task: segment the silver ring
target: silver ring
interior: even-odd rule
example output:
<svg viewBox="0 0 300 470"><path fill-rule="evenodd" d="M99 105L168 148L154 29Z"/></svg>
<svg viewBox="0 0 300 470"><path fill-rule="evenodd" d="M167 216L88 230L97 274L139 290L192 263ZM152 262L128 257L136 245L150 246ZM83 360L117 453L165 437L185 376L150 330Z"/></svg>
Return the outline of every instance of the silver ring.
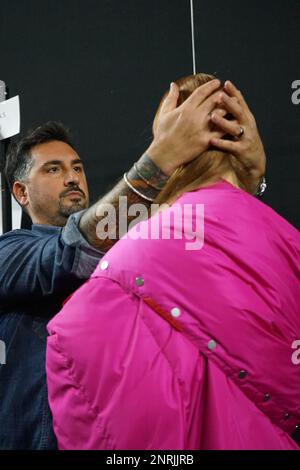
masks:
<svg viewBox="0 0 300 470"><path fill-rule="evenodd" d="M237 137L237 138L241 138L241 137L244 133L244 128L242 127L240 127L240 132Z"/></svg>
<svg viewBox="0 0 300 470"><path fill-rule="evenodd" d="M239 134L233 137L234 140L236 141L240 139L244 134L245 133L244 128L240 126L240 130Z"/></svg>

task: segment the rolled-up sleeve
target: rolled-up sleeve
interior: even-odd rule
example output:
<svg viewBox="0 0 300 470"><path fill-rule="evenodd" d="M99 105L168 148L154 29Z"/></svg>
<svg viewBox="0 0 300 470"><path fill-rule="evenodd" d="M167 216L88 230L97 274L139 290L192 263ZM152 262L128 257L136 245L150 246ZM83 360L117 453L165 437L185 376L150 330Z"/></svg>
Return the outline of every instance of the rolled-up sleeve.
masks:
<svg viewBox="0 0 300 470"><path fill-rule="evenodd" d="M33 226L33 230L14 230L0 237L0 304L6 305L10 303L29 301L38 301L43 298L63 298L71 293L88 278L96 267L103 253L92 247L86 240L78 228L78 224L83 211L70 216L65 227L61 228L39 225Z"/></svg>
<svg viewBox="0 0 300 470"><path fill-rule="evenodd" d="M96 267L100 259L105 253L95 249L86 240L78 228L80 219L84 211L81 211L70 216L66 225L62 231L62 239L67 246L75 248L74 262L71 271L73 273L79 278L86 279L90 276Z"/></svg>

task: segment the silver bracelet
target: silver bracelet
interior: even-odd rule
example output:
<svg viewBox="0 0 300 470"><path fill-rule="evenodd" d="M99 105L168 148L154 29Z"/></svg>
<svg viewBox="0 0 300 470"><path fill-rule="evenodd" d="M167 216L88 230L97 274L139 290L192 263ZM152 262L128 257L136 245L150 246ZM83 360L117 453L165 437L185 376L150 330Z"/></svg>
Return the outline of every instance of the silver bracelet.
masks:
<svg viewBox="0 0 300 470"><path fill-rule="evenodd" d="M265 177L263 177L261 183L260 183L256 193L256 196L260 197L265 191L267 187L267 185Z"/></svg>
<svg viewBox="0 0 300 470"><path fill-rule="evenodd" d="M129 181L125 172L123 176L125 182L130 189L139 196L144 199L153 203L154 199L150 198L147 196L146 196L137 190Z"/></svg>

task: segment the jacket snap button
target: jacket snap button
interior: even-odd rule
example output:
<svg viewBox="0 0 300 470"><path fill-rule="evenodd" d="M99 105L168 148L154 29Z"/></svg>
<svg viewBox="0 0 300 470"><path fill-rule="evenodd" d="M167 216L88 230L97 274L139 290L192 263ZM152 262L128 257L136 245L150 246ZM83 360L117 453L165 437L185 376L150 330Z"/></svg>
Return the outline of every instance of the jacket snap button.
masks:
<svg viewBox="0 0 300 470"><path fill-rule="evenodd" d="M265 394L264 397L264 401L266 401L270 400L271 396L269 394Z"/></svg>
<svg viewBox="0 0 300 470"><path fill-rule="evenodd" d="M287 420L289 417L290 416L289 413L285 413L284 416L284 420Z"/></svg>
<svg viewBox="0 0 300 470"><path fill-rule="evenodd" d="M213 340L211 340L209 341L207 346L209 350L214 350L216 347L216 342Z"/></svg>
<svg viewBox="0 0 300 470"><path fill-rule="evenodd" d="M101 270L106 270L108 268L109 264L110 263L106 260L105 260L101 262L100 267Z"/></svg>
<svg viewBox="0 0 300 470"><path fill-rule="evenodd" d="M171 309L171 315L174 317L179 317L181 313L180 309L176 307L175 307Z"/></svg>
<svg viewBox="0 0 300 470"><path fill-rule="evenodd" d="M136 277L135 282L138 287L139 285L139 287L144 285L144 281L143 278L139 277Z"/></svg>
<svg viewBox="0 0 300 470"><path fill-rule="evenodd" d="M245 370L241 370L238 375L239 378L241 379L246 377L247 373Z"/></svg>

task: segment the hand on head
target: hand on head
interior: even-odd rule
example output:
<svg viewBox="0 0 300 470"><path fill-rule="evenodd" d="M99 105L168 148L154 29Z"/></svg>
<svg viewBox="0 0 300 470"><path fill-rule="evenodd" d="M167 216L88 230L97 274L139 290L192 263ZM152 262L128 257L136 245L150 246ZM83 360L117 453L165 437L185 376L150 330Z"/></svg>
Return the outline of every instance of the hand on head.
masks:
<svg viewBox="0 0 300 470"><path fill-rule="evenodd" d="M242 95L231 82L227 81L222 90L220 81L208 75L200 74L178 80L177 83L172 83L168 94L164 96L158 109L153 126L154 140L146 152L153 160L166 174L171 175L178 167L191 161L211 147L230 153L242 164L249 176L249 185L253 187L253 192L265 171L266 159L262 142L259 135L254 117L250 111ZM228 136L232 136L232 140L228 140Z"/></svg>
<svg viewBox="0 0 300 470"><path fill-rule="evenodd" d="M159 167L167 174L172 174L177 167L190 161L207 149L212 138L221 138L224 134L223 130L212 129L210 118L210 113L215 109L218 104L218 91L220 87L220 80L211 80L199 87L183 102L178 107L177 105L180 95L180 90L177 84L172 83L168 94L162 101L156 116L153 127L154 135L154 139L147 152Z"/></svg>
<svg viewBox="0 0 300 470"><path fill-rule="evenodd" d="M266 158L263 145L258 131L255 119L248 106L242 94L230 81L226 81L224 87L224 91L219 94L219 105L229 113L234 119L230 120L216 112L212 113L211 118L212 122L221 130L235 138L232 140L227 140L213 136L210 143L219 149L230 153L236 156L254 178L259 178L265 174Z"/></svg>

